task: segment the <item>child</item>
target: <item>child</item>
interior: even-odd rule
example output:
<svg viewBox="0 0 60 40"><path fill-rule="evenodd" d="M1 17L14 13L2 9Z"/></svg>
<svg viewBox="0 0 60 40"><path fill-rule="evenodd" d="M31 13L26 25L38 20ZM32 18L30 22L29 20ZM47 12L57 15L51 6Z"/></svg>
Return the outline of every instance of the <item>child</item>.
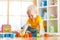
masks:
<svg viewBox="0 0 60 40"><path fill-rule="evenodd" d="M30 32L28 33L36 34L40 32L40 30L44 30L43 21L41 17L41 16L38 15L36 6L32 5L30 6L29 6L27 11L28 19L21 32L25 34L28 30Z"/></svg>

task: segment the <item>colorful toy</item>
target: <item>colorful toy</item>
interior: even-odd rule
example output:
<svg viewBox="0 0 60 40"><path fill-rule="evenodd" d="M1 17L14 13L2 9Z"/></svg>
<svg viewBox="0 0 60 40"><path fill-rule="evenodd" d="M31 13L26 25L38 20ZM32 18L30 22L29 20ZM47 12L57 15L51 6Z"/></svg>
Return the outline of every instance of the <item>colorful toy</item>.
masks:
<svg viewBox="0 0 60 40"><path fill-rule="evenodd" d="M40 40L40 35L41 37L40 33L37 33L37 40Z"/></svg>
<svg viewBox="0 0 60 40"><path fill-rule="evenodd" d="M25 34L24 37L27 38L29 37L29 34Z"/></svg>
<svg viewBox="0 0 60 40"><path fill-rule="evenodd" d="M15 36L15 37L19 38L20 37L20 33L17 32Z"/></svg>
<svg viewBox="0 0 60 40"><path fill-rule="evenodd" d="M47 40L48 40L49 34L45 33L47 34L44 34L44 39Z"/></svg>
<svg viewBox="0 0 60 40"><path fill-rule="evenodd" d="M52 15L51 14L50 19L54 19L55 17L56 16Z"/></svg>
<svg viewBox="0 0 60 40"><path fill-rule="evenodd" d="M9 37L10 39L11 35L12 34L4 34L4 37L7 37L5 38Z"/></svg>
<svg viewBox="0 0 60 40"><path fill-rule="evenodd" d="M36 37L36 34L32 34L32 37Z"/></svg>
<svg viewBox="0 0 60 40"><path fill-rule="evenodd" d="M24 39L27 40L29 40L29 34L28 33L24 35Z"/></svg>
<svg viewBox="0 0 60 40"><path fill-rule="evenodd" d="M55 4L54 0L51 0L51 5L54 5Z"/></svg>
<svg viewBox="0 0 60 40"><path fill-rule="evenodd" d="M0 38L3 38L3 34L0 34Z"/></svg>
<svg viewBox="0 0 60 40"><path fill-rule="evenodd" d="M43 1L42 2L42 6L47 6L47 1L45 0Z"/></svg>
<svg viewBox="0 0 60 40"><path fill-rule="evenodd" d="M32 37L32 33L29 33L29 37Z"/></svg>
<svg viewBox="0 0 60 40"><path fill-rule="evenodd" d="M11 25L7 24L8 25L3 24L5 25L2 25L2 32L11 32Z"/></svg>
<svg viewBox="0 0 60 40"><path fill-rule="evenodd" d="M52 24L49 28L49 32L53 33L54 31L54 26Z"/></svg>
<svg viewBox="0 0 60 40"><path fill-rule="evenodd" d="M29 39L32 40L32 33L29 33Z"/></svg>
<svg viewBox="0 0 60 40"><path fill-rule="evenodd" d="M12 33L11 38L14 38L16 34L15 30L14 32L13 30Z"/></svg>

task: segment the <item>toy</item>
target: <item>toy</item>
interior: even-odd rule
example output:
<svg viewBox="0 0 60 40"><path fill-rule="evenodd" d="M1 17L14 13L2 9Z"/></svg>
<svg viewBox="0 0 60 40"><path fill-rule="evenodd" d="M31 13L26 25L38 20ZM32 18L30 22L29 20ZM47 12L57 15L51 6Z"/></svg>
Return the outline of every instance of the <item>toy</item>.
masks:
<svg viewBox="0 0 60 40"><path fill-rule="evenodd" d="M9 24L5 25L6 24L2 25L2 32L11 32L11 26Z"/></svg>
<svg viewBox="0 0 60 40"><path fill-rule="evenodd" d="M32 34L32 37L36 37L36 34Z"/></svg>
<svg viewBox="0 0 60 40"><path fill-rule="evenodd" d="M54 5L55 4L54 0L51 0L51 5Z"/></svg>
<svg viewBox="0 0 60 40"><path fill-rule="evenodd" d="M53 14L52 16L51 14L50 19L54 19L55 18Z"/></svg>
<svg viewBox="0 0 60 40"><path fill-rule="evenodd" d="M3 38L3 34L0 34L0 38Z"/></svg>
<svg viewBox="0 0 60 40"><path fill-rule="evenodd" d="M57 25L54 25L54 32L58 32L57 29L58 31Z"/></svg>
<svg viewBox="0 0 60 40"><path fill-rule="evenodd" d="M11 37L11 34L4 34L4 37Z"/></svg>
<svg viewBox="0 0 60 40"><path fill-rule="evenodd" d="M43 0L41 4L43 5L41 6L47 6L47 1L45 0L44 1Z"/></svg>
<svg viewBox="0 0 60 40"><path fill-rule="evenodd" d="M17 32L15 36L15 37L19 38L20 37L20 33Z"/></svg>
<svg viewBox="0 0 60 40"><path fill-rule="evenodd" d="M37 34L37 40L40 40L40 36L41 36L38 32Z"/></svg>
<svg viewBox="0 0 60 40"><path fill-rule="evenodd" d="M24 39L27 40L29 40L29 34L28 33L24 35Z"/></svg>
<svg viewBox="0 0 60 40"><path fill-rule="evenodd" d="M24 37L27 38L29 37L29 34L25 34Z"/></svg>
<svg viewBox="0 0 60 40"><path fill-rule="evenodd" d="M32 40L32 33L29 33L29 39Z"/></svg>
<svg viewBox="0 0 60 40"><path fill-rule="evenodd" d="M13 30L12 33L11 38L14 38L16 34L15 30L14 32Z"/></svg>
<svg viewBox="0 0 60 40"><path fill-rule="evenodd" d="M47 40L48 40L49 34L45 33L44 35L44 39Z"/></svg>
<svg viewBox="0 0 60 40"><path fill-rule="evenodd" d="M52 32L50 33L54 32L54 26L52 24L49 28L49 32Z"/></svg>

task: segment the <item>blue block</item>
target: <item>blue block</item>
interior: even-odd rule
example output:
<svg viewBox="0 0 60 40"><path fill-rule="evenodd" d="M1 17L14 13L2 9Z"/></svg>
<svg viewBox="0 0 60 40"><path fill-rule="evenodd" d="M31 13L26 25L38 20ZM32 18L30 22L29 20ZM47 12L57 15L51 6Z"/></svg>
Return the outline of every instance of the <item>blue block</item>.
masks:
<svg viewBox="0 0 60 40"><path fill-rule="evenodd" d="M3 38L3 34L0 34L0 38Z"/></svg>
<svg viewBox="0 0 60 40"><path fill-rule="evenodd" d="M7 37L11 37L11 34L6 34L3 36Z"/></svg>
<svg viewBox="0 0 60 40"><path fill-rule="evenodd" d="M32 34L32 37L36 37L36 34Z"/></svg>

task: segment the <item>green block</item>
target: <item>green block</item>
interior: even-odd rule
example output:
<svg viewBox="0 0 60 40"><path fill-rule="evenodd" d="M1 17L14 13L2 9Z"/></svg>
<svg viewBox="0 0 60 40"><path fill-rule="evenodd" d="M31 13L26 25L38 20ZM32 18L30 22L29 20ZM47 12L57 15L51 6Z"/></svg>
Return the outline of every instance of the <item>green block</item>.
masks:
<svg viewBox="0 0 60 40"><path fill-rule="evenodd" d="M40 37L42 35L39 33L37 33L37 37Z"/></svg>
<svg viewBox="0 0 60 40"><path fill-rule="evenodd" d="M40 40L41 38L40 39L41 35L42 34L38 33L37 34L36 38L37 36L37 40Z"/></svg>

